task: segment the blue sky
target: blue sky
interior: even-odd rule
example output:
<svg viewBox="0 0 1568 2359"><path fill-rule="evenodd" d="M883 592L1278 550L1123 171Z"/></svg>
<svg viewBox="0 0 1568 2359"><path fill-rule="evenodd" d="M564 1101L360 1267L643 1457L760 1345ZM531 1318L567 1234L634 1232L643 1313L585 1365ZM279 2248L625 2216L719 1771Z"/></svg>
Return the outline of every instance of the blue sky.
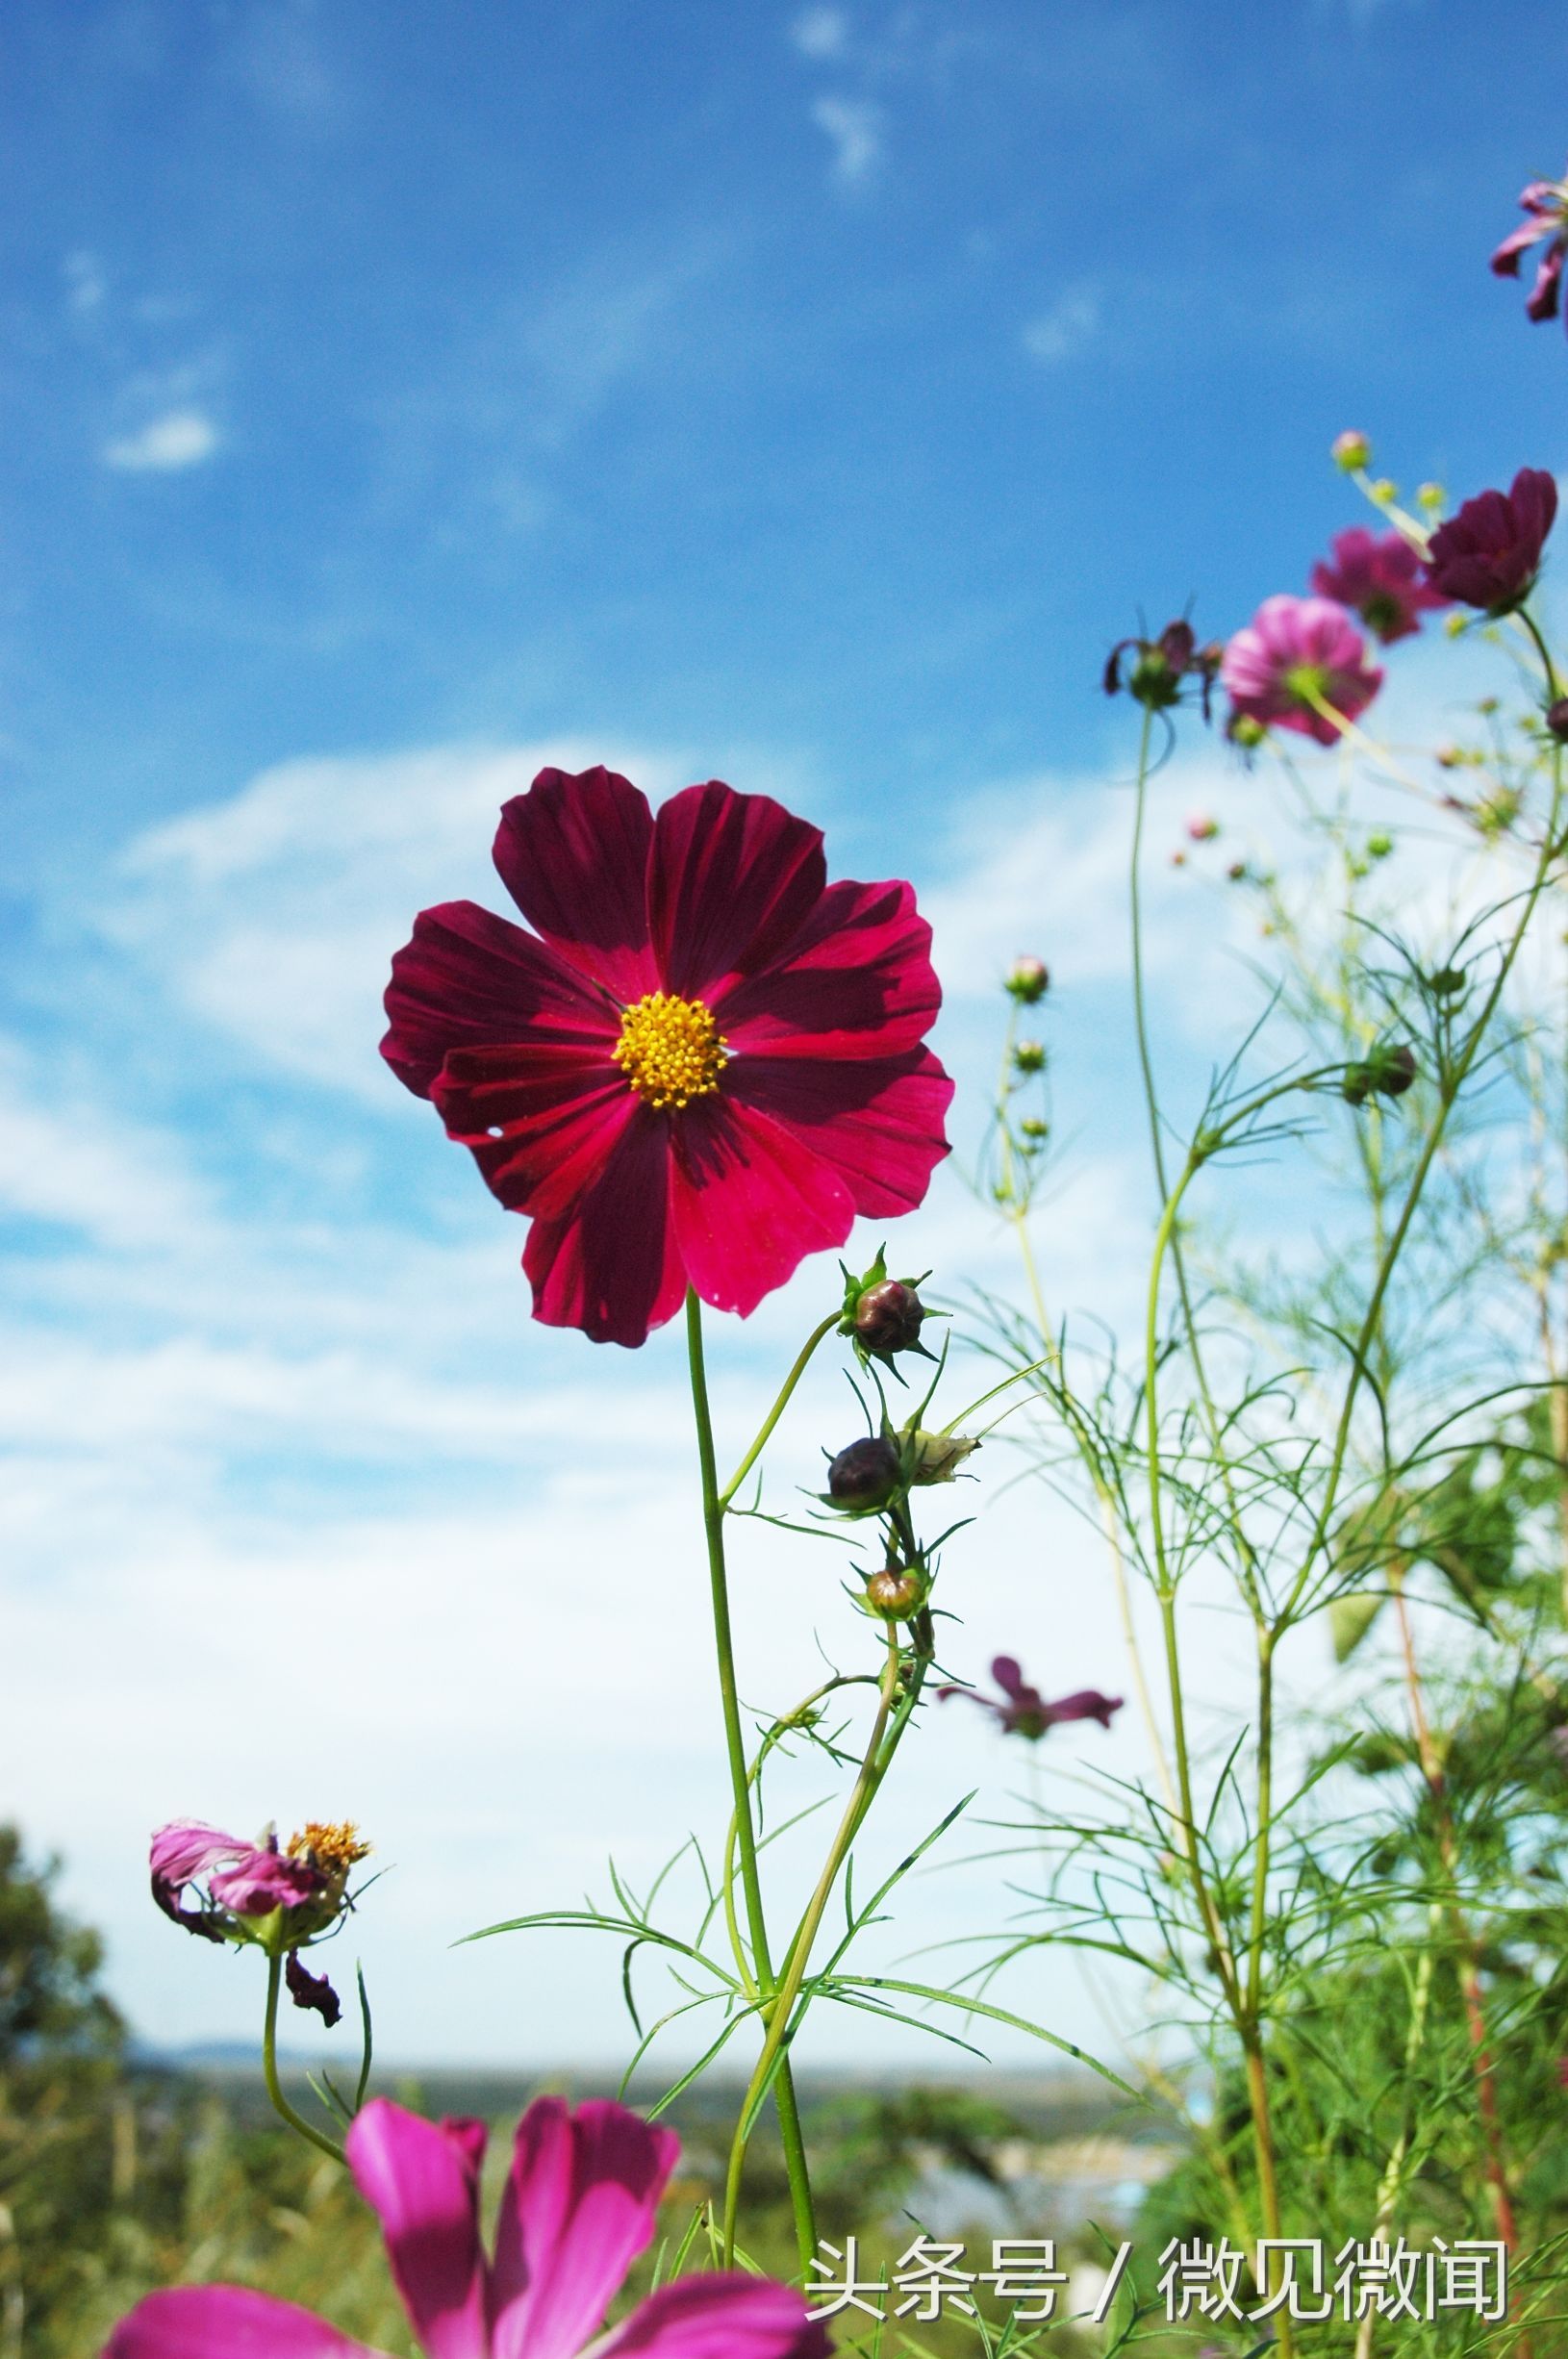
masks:
<svg viewBox="0 0 1568 2359"><path fill-rule="evenodd" d="M159 1817L359 1813L400 1866L376 1899L390 2044L400 2053L614 2054L608 1995L564 1955L450 1960L443 1943L485 1916L571 1894L612 1838L651 1860L661 1830L715 1817L674 1343L628 1359L529 1327L514 1228L375 1060L378 992L415 908L462 891L486 899L493 807L544 759L615 761L655 793L711 774L777 793L825 824L838 874L911 873L932 904L971 1138L1001 966L1033 946L1058 970L1061 1089L1084 1167L1046 1240L1062 1299L1118 1305L1146 1199L1134 1162L1117 884L1127 730L1095 685L1107 643L1195 599L1200 626L1222 633L1290 586L1355 505L1324 455L1339 427L1364 425L1393 473L1470 491L1527 463L1564 468L1564 342L1485 272L1523 181L1562 165L1568 30L1548 5L1495 18L1458 0L1278 0L1276 6L670 6L14 0L3 38L6 571L0 616L0 774L8 813L0 1073L8 1517L0 1800L69 1857L72 1899L109 1928L116 1985L150 2038L240 2031L254 1994L150 1915L139 1844ZM1063 1685L1116 1685L1112 1614L1012 1495L977 1545L972 1667L1007 1641ZM1154 948L1177 1055L1230 1011L1194 902L1172 899ZM818 1300L810 1277L721 1349L734 1433ZM910 1823L976 1780L1007 1780L977 1714L952 1712L911 1777ZM995 1275L1000 1246L949 1178L903 1258ZM1164 825L1197 797L1247 811L1250 784L1208 750L1168 782ZM814 1395L780 1481L808 1480L836 1395ZM750 1576L741 1618L765 1653L780 1644L768 1591ZM821 1577L786 1650L811 1679ZM1033 1992L1086 2029L1075 1992Z"/></svg>

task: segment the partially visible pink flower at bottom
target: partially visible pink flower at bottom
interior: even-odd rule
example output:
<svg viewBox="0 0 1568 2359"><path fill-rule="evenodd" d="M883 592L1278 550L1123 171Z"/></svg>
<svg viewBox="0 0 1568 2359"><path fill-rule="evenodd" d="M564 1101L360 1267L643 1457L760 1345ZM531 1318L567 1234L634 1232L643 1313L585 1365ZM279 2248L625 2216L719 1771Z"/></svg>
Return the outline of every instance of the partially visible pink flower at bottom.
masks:
<svg viewBox="0 0 1568 2359"><path fill-rule="evenodd" d="M1052 1725L1089 1718L1109 1729L1112 1715L1122 1708L1123 1699L1107 1697L1096 1689L1078 1690L1050 1702L1036 1687L1024 1681L1020 1663L1013 1657L999 1656L992 1661L991 1674L1001 1691L1000 1698L988 1698L966 1687L947 1684L936 1690L939 1700L962 1694L997 1717L1005 1733L1022 1735L1033 1742L1043 1737Z"/></svg>
<svg viewBox="0 0 1568 2359"><path fill-rule="evenodd" d="M1382 670L1367 664L1365 644L1342 607L1327 598L1280 594L1265 599L1251 623L1235 633L1226 647L1220 676L1231 698L1234 716L1264 725L1278 725L1308 735L1321 745L1335 745L1343 733L1334 717L1352 722L1370 703L1383 681Z"/></svg>
<svg viewBox="0 0 1568 2359"><path fill-rule="evenodd" d="M588 2102L572 2112L558 2098L541 2098L522 2117L499 2213L493 2256L486 2257L479 2229L479 2190L487 2129L474 2120L431 2121L380 2098L365 2106L347 2135L347 2156L357 2186L381 2219L392 2271L413 2330L428 2359L574 2359L594 2341L594 2359L828 2359L825 2327L809 2320L801 2294L771 2280L738 2273L687 2277L660 2288L601 2340L594 2339L631 2264L652 2239L659 2200L679 2150L678 2139L613 2102ZM104 2359L378 2359L309 2311L248 2289L222 2285L173 2289L148 2296L114 2328Z"/></svg>

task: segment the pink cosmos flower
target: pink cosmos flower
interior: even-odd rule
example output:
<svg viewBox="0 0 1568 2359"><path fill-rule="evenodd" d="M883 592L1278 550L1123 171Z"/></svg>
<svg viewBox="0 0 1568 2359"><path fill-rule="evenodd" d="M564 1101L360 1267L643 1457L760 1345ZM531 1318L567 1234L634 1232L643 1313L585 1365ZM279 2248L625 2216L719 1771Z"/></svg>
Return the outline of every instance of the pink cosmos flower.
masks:
<svg viewBox="0 0 1568 2359"><path fill-rule="evenodd" d="M917 1206L947 1146L942 1122L954 1086L923 1042L940 1004L925 926L907 883L827 883L821 832L766 797L739 795L718 780L684 790L654 813L626 778L598 768L574 776L548 768L502 810L494 864L532 933L466 901L425 910L393 965L382 1053L408 1088L429 1099L504 1205L532 1219L523 1257L538 1319L633 1347L676 1311L689 1285L714 1306L747 1314L812 1252L842 1245L857 1213L890 1217Z"/></svg>
<svg viewBox="0 0 1568 2359"><path fill-rule="evenodd" d="M1322 705L1352 721L1371 702L1383 679L1381 669L1366 665L1364 643L1340 606L1324 597L1277 595L1265 599L1251 623L1235 633L1226 647L1220 677L1232 698L1232 725L1238 719L1262 725L1276 724L1304 733L1323 745L1337 744L1342 732Z"/></svg>
<svg viewBox="0 0 1568 2359"><path fill-rule="evenodd" d="M1532 182L1522 191L1519 201L1528 220L1505 239L1492 254L1490 267L1499 276L1518 277L1522 257L1531 246L1547 241L1526 307L1528 317L1538 323L1557 315L1565 256L1568 252L1568 178L1559 183Z"/></svg>
<svg viewBox="0 0 1568 2359"><path fill-rule="evenodd" d="M1020 1735L1035 1742L1053 1725L1090 1718L1108 1730L1113 1713L1122 1709L1123 1699L1106 1697L1098 1690L1079 1690L1049 1703L1039 1689L1024 1680L1020 1663L1013 1657L999 1656L991 1663L991 1675L1001 1691L1000 1698L988 1698L968 1687L948 1684L936 1689L939 1700L962 1694L997 1717L1004 1733Z"/></svg>
<svg viewBox="0 0 1568 2359"><path fill-rule="evenodd" d="M1316 561L1310 578L1313 594L1354 611L1378 640L1387 646L1419 630L1421 613L1439 608L1447 601L1421 577L1421 562L1414 548L1396 531L1379 536L1359 525L1338 534L1332 542L1332 562Z"/></svg>
<svg viewBox="0 0 1568 2359"><path fill-rule="evenodd" d="M678 2153L678 2139L612 2102L587 2102L572 2113L560 2098L541 2098L522 2117L501 2205L493 2255L487 2259L479 2234L479 2186L487 2131L479 2120L430 2121L382 2098L366 2105L349 2130L345 2150L357 2186L381 2219L392 2272L426 2359L572 2359L592 2343L596 2359L828 2359L828 2335L808 2321L803 2296L780 2284L742 2273L680 2278L652 2295L608 2334L594 2341L630 2264L651 2240L659 2199ZM114 2330L104 2359L376 2359L367 2348L302 2308L245 2288L219 2285L179 2288L147 2296Z"/></svg>
<svg viewBox="0 0 1568 2359"><path fill-rule="evenodd" d="M1446 597L1496 616L1509 612L1523 602L1532 587L1557 509L1556 480L1548 470L1525 468L1518 471L1506 495L1491 489L1464 502L1454 516L1434 531L1429 544L1428 579Z"/></svg>

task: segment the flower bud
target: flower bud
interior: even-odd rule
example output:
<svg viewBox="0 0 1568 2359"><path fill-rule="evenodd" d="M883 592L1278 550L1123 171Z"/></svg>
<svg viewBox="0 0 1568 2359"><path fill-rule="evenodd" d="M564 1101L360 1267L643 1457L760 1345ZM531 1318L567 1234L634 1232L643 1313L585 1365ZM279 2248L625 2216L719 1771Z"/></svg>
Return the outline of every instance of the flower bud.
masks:
<svg viewBox="0 0 1568 2359"><path fill-rule="evenodd" d="M1021 1133L1026 1140L1036 1143L1042 1142L1050 1135L1050 1124L1039 1117L1026 1117L1021 1121L1019 1127Z"/></svg>
<svg viewBox="0 0 1568 2359"><path fill-rule="evenodd" d="M1016 1070L1023 1075L1032 1075L1043 1071L1047 1061L1047 1053L1043 1043L1032 1039L1024 1039L1016 1043L1013 1053L1013 1060Z"/></svg>
<svg viewBox="0 0 1568 2359"><path fill-rule="evenodd" d="M1416 495L1417 503L1426 513L1434 515L1440 512L1446 503L1446 491L1442 485L1433 481L1428 481L1419 486Z"/></svg>
<svg viewBox="0 0 1568 2359"><path fill-rule="evenodd" d="M923 1595L923 1585L917 1576L902 1567L890 1566L872 1575L866 1585L866 1600L877 1614L888 1620L904 1620L920 1608Z"/></svg>
<svg viewBox="0 0 1568 2359"><path fill-rule="evenodd" d="M1366 847L1368 857L1374 860L1380 860L1389 856L1394 850L1393 839L1385 833L1378 832L1368 836Z"/></svg>
<svg viewBox="0 0 1568 2359"><path fill-rule="evenodd" d="M1335 438L1330 447L1332 460L1344 471L1352 473L1364 469L1370 464L1373 449L1369 439L1365 434L1355 430L1345 430Z"/></svg>
<svg viewBox="0 0 1568 2359"><path fill-rule="evenodd" d="M1036 956L1021 955L1014 962L1005 980L1005 989L1020 1004L1034 1004L1042 999L1049 987L1050 974L1046 964Z"/></svg>
<svg viewBox="0 0 1568 2359"><path fill-rule="evenodd" d="M1416 1079L1419 1070L1414 1053L1408 1045L1404 1043L1377 1048L1367 1060L1350 1067L1341 1085L1343 1097L1353 1105L1361 1105L1371 1094L1396 1099L1406 1093Z"/></svg>
<svg viewBox="0 0 1568 2359"><path fill-rule="evenodd" d="M855 1335L866 1352L880 1356L918 1349L925 1311L913 1285L888 1277L861 1292L852 1314Z"/></svg>
<svg viewBox="0 0 1568 2359"><path fill-rule="evenodd" d="M975 1439L906 1426L898 1435L906 1480L913 1485L923 1485L953 1481L961 1464L979 1445Z"/></svg>
<svg viewBox="0 0 1568 2359"><path fill-rule="evenodd" d="M1248 875L1247 863L1242 859L1230 863L1226 871L1229 881L1236 882L1244 880Z"/></svg>
<svg viewBox="0 0 1568 2359"><path fill-rule="evenodd" d="M1186 833L1190 840L1200 843L1210 841L1218 837L1221 831L1219 822L1209 814L1197 814L1189 817L1186 823Z"/></svg>
<svg viewBox="0 0 1568 2359"><path fill-rule="evenodd" d="M1267 724L1251 715L1237 712L1232 714L1226 725L1226 734L1233 744L1247 752L1254 751L1266 742L1268 733Z"/></svg>
<svg viewBox="0 0 1568 2359"><path fill-rule="evenodd" d="M1560 742L1568 742L1568 696L1557 698L1549 707L1545 715L1545 723L1550 734Z"/></svg>
<svg viewBox="0 0 1568 2359"><path fill-rule="evenodd" d="M900 1473L899 1454L894 1442L885 1434L864 1436L840 1451L829 1462L827 1499L830 1504L852 1511L873 1512L887 1505L899 1486Z"/></svg>

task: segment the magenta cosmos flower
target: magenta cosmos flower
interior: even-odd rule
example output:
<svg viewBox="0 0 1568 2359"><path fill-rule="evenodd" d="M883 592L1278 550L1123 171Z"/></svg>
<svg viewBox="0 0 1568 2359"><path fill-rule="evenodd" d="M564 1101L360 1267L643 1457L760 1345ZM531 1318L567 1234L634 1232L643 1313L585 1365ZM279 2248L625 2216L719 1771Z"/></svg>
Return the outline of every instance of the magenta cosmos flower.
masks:
<svg viewBox="0 0 1568 2359"><path fill-rule="evenodd" d="M1441 608L1447 601L1422 578L1421 562L1415 549L1396 531L1379 536L1359 525L1339 533L1331 543L1332 562L1317 561L1309 578L1313 594L1354 611L1381 644L1391 644L1419 630L1421 613Z"/></svg>
<svg viewBox="0 0 1568 2359"><path fill-rule="evenodd" d="M1544 244L1531 291L1526 301L1527 316L1533 321L1550 320L1558 311L1565 256L1568 252L1568 179L1559 183L1532 182L1522 191L1519 202L1528 219L1502 241L1491 256L1490 269L1499 276L1518 277L1523 255L1536 244Z"/></svg>
<svg viewBox="0 0 1568 2359"><path fill-rule="evenodd" d="M1106 1697L1098 1690L1079 1690L1049 1702L1038 1688L1024 1680L1017 1659L1000 1655L991 1663L991 1674L1001 1692L999 1698L986 1697L966 1687L947 1684L936 1690L940 1700L962 1694L997 1717L1004 1733L1020 1735L1034 1742L1044 1736L1052 1725L1090 1718L1108 1729L1113 1713L1122 1709L1123 1699Z"/></svg>
<svg viewBox="0 0 1568 2359"><path fill-rule="evenodd" d="M772 801L713 781L679 792L656 815L626 778L599 768L572 776L548 768L502 810L494 865L532 933L466 900L425 910L393 964L382 1054L410 1089L433 1102L451 1136L468 1147L500 1203L532 1218L523 1258L538 1319L632 1347L677 1309L689 1284L710 1305L746 1315L810 1253L842 1245L857 1213L889 1218L917 1206L947 1146L942 1124L953 1086L923 1042L941 1000L910 885L827 882L821 832Z"/></svg>
<svg viewBox="0 0 1568 2359"><path fill-rule="evenodd" d="M1265 599L1251 623L1233 634L1226 648L1220 674L1232 701L1232 716L1265 725L1276 724L1304 733L1322 745L1334 745L1342 733L1331 715L1353 721L1371 701L1382 682L1382 671L1366 663L1364 643L1341 607L1324 597L1277 595Z"/></svg>
<svg viewBox="0 0 1568 2359"><path fill-rule="evenodd" d="M1552 472L1528 468L1519 469L1507 494L1491 489L1464 502L1455 515L1433 532L1429 545L1428 575L1432 586L1446 597L1498 616L1513 610L1529 596L1540 565L1543 548L1557 512L1557 488Z"/></svg>
<svg viewBox="0 0 1568 2359"><path fill-rule="evenodd" d="M612 2102L587 2102L572 2114L561 2099L542 2098L529 2108L518 2129L512 2169L502 2196L493 2258L486 2259L479 2231L479 2186L487 2131L479 2120L430 2121L382 2098L366 2105L348 2132L345 2150L356 2183L381 2219L392 2270L414 2332L427 2359L573 2359L593 2341L632 2261L651 2241L659 2199L679 2150L678 2139ZM800 2294L750 2274L694 2276L664 2286L594 2346L595 2359L827 2359L826 2330L809 2322ZM114 2331L104 2359L367 2359L366 2348L308 2311L248 2289L221 2285L172 2289L146 2296Z"/></svg>

